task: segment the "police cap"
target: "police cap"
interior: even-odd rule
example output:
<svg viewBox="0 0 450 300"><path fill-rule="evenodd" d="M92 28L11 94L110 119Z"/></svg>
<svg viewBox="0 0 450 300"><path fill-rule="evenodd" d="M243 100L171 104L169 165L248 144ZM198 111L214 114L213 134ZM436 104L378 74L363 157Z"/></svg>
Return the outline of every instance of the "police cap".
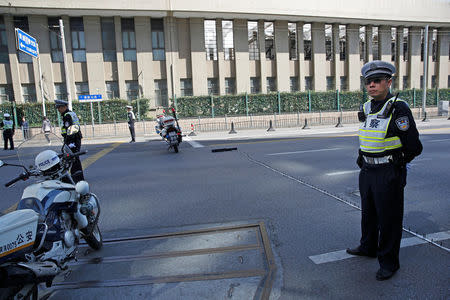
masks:
<svg viewBox="0 0 450 300"><path fill-rule="evenodd" d="M9 118L10 116L10 114L8 113L4 113L4 117L6 118Z"/></svg>
<svg viewBox="0 0 450 300"><path fill-rule="evenodd" d="M55 107L68 106L68 102L64 100L57 100L53 101L55 102Z"/></svg>
<svg viewBox="0 0 450 300"><path fill-rule="evenodd" d="M362 68L361 71L362 76L366 79L370 77L386 77L390 78L396 71L396 68L390 63L383 61L378 60L374 60L374 61L366 63Z"/></svg>
<svg viewBox="0 0 450 300"><path fill-rule="evenodd" d="M128 105L125 107L128 109L132 109L132 106Z"/></svg>

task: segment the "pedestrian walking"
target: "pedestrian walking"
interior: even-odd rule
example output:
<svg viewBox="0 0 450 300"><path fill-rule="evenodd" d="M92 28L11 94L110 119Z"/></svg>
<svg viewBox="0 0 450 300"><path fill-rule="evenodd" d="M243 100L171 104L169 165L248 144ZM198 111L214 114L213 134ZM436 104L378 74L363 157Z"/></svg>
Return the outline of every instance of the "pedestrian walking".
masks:
<svg viewBox="0 0 450 300"><path fill-rule="evenodd" d="M128 105L127 107L126 105L127 111L127 119L130 132L131 136L131 140L130 143L134 143L135 141L135 126L134 128L135 119L136 119L134 114L132 110L132 106Z"/></svg>
<svg viewBox="0 0 450 300"><path fill-rule="evenodd" d="M391 278L400 267L399 254L402 230L404 203L404 189L406 185L407 170L406 165L422 152L422 146L413 116L407 102L393 96L390 92L392 77L396 70L394 66L387 62L377 60L365 64L361 70L367 92L372 99L364 103L358 115L361 122L359 130L359 154L357 163L361 170L359 176L359 186L362 210L361 227L362 234L359 247L347 249L347 253L354 255L373 257L378 257L380 267L376 274L376 280L385 280Z"/></svg>
<svg viewBox="0 0 450 300"><path fill-rule="evenodd" d="M68 110L68 102L63 100L55 100L55 105L57 109L63 118L63 124L61 128L61 134L64 139L64 144L68 146L73 153L79 152L81 147L81 141L82 137L79 119L75 112ZM81 162L78 156L72 164L71 173L72 177L75 182L80 182L78 181L84 180L84 176Z"/></svg>
<svg viewBox="0 0 450 300"><path fill-rule="evenodd" d="M30 138L29 133L29 124L27 120L26 121L25 116L23 116L22 119L21 127L23 134L23 136L24 140L28 140Z"/></svg>
<svg viewBox="0 0 450 300"><path fill-rule="evenodd" d="M50 121L45 115L43 118L41 132L43 132L47 141L49 145L51 145L51 141L49 137L51 132L52 132L52 125Z"/></svg>
<svg viewBox="0 0 450 300"><path fill-rule="evenodd" d="M11 117L9 113L4 113L4 118L0 124L0 128L1 128L3 132L4 146L4 150L8 150L8 140L9 142L10 150L14 150L14 144L13 137L15 132L15 128L14 123L11 119Z"/></svg>

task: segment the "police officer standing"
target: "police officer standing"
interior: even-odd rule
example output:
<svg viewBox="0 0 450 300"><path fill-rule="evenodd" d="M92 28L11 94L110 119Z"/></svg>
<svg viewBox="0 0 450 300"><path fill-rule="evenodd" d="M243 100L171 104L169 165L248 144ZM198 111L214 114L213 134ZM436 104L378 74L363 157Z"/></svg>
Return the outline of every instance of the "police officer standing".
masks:
<svg viewBox="0 0 450 300"><path fill-rule="evenodd" d="M73 153L79 152L81 147L81 143L82 135L80 129L80 124L79 119L76 114L68 109L68 102L63 100L55 100L55 105L57 109L63 118L63 124L61 128L61 134L64 139L64 144L70 148ZM74 181L78 182L85 179L84 178L81 161L77 156L72 165L71 170L71 174Z"/></svg>
<svg viewBox="0 0 450 300"><path fill-rule="evenodd" d="M134 125L135 121L135 116L132 110L132 106L128 105L127 107L126 105L127 111L127 119L130 132L131 136L131 140L130 143L134 143L135 141L135 129Z"/></svg>
<svg viewBox="0 0 450 300"><path fill-rule="evenodd" d="M366 102L358 116L361 122L359 133L360 148L357 163L361 169L359 177L359 188L361 196L362 212L361 228L362 234L359 247L347 249L347 253L354 255L373 257L378 257L380 268L376 274L376 280L385 280L391 278L399 268L399 252L402 233L402 227L404 204L404 190L407 172L406 165L422 152L422 146L412 113L407 103L390 94L390 87L392 83L392 75L396 70L392 64L382 61L374 61L365 64L361 71L365 81L365 86L369 95L373 99Z"/></svg>
<svg viewBox="0 0 450 300"><path fill-rule="evenodd" d="M4 150L8 150L8 140L10 145L10 150L14 150L14 145L13 138L15 131L14 123L13 122L9 113L5 113L3 121L0 124L0 126L3 131L4 146Z"/></svg>

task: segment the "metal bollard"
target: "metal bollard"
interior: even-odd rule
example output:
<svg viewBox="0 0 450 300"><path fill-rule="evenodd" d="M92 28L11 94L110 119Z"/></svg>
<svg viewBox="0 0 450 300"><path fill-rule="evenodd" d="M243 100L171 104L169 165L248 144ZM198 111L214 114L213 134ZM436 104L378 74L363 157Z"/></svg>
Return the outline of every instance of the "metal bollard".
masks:
<svg viewBox="0 0 450 300"><path fill-rule="evenodd" d="M275 131L275 130L272 125L272 120L270 120L269 123L269 128L267 129L268 133L270 131Z"/></svg>
<svg viewBox="0 0 450 300"><path fill-rule="evenodd" d="M231 122L231 131L230 129L229 134L236 134L237 133L234 128L234 122Z"/></svg>
<svg viewBox="0 0 450 300"><path fill-rule="evenodd" d="M338 117L338 123L334 126L337 127L343 127L343 125L341 123L341 117Z"/></svg>
<svg viewBox="0 0 450 300"><path fill-rule="evenodd" d="M305 118L305 122L303 127L301 128L304 129L310 129L310 127L308 125L307 118Z"/></svg>

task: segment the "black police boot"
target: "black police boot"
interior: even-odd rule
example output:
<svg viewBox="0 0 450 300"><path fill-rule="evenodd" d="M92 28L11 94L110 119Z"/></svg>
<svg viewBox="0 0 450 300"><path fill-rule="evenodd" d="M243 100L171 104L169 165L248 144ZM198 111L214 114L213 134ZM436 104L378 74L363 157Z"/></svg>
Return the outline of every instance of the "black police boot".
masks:
<svg viewBox="0 0 450 300"><path fill-rule="evenodd" d="M376 279L379 281L381 281L389 279L394 275L399 268L397 268L393 271L388 270L383 268L381 268L377 271L376 275Z"/></svg>
<svg viewBox="0 0 450 300"><path fill-rule="evenodd" d="M360 246L359 246L355 248L349 248L345 251L349 254L359 256L366 256L371 258L375 258L377 257L376 253L369 253L365 252L360 249Z"/></svg>

